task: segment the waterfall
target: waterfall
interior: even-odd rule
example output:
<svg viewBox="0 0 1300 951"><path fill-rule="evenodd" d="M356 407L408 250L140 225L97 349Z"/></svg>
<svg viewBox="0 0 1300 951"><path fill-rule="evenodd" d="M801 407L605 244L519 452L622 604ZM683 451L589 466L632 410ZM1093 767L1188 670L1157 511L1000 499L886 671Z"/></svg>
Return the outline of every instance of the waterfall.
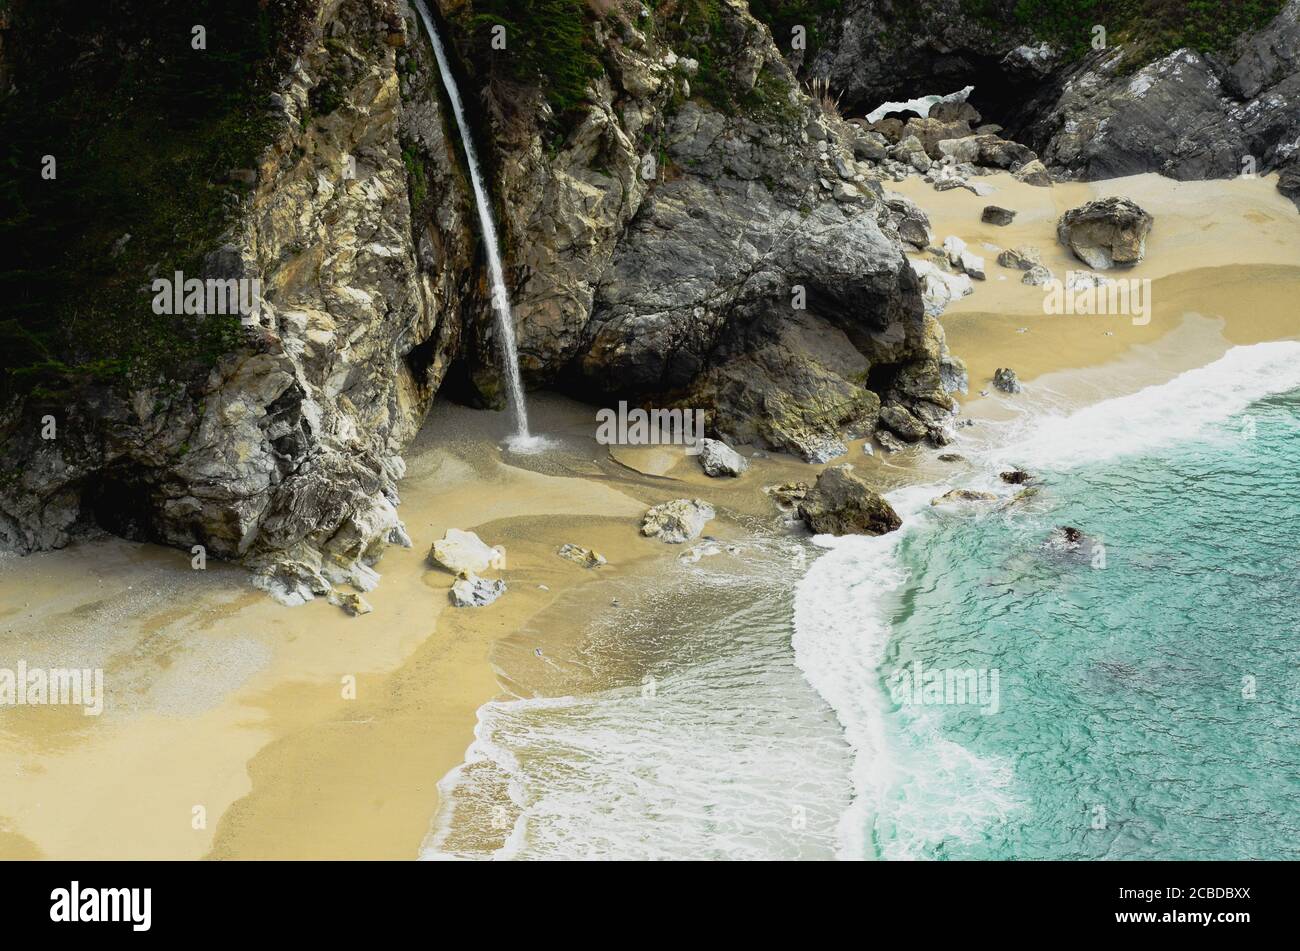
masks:
<svg viewBox="0 0 1300 951"><path fill-rule="evenodd" d="M517 432L511 443L513 448L527 448L536 442L529 433L524 394L520 375L511 305L505 282L496 229L478 158L465 117L463 104L443 45L425 0L415 0L415 4L428 32L444 85L452 107L466 157L489 263L492 306L496 316L501 339L511 407L515 417Z"/></svg>

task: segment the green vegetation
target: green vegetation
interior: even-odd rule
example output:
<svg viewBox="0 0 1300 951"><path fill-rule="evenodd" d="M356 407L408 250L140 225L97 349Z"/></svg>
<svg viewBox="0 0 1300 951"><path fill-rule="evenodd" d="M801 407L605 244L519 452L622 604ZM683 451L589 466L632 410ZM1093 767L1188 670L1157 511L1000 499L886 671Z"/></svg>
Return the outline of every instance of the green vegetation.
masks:
<svg viewBox="0 0 1300 951"><path fill-rule="evenodd" d="M1089 52L1095 24L1106 27L1108 44L1126 43L1131 48L1130 64L1136 66L1185 46L1207 53L1226 49L1241 33L1264 26L1280 12L1286 0L962 0L965 11L999 33L1012 26L1063 48L1073 58Z"/></svg>
<svg viewBox="0 0 1300 951"><path fill-rule="evenodd" d="M741 92L735 76L735 41L726 35L719 0L659 0L654 6L654 18L651 28L680 56L696 59L700 67L690 82L692 97L700 99L726 115L746 114L761 121L780 123L792 122L798 117L798 109L790 103L792 87L786 79L767 69L760 72L752 89Z"/></svg>
<svg viewBox="0 0 1300 951"><path fill-rule="evenodd" d="M8 255L0 279L0 394L23 392L54 399L89 381L145 383L192 379L238 340L238 318L154 315L149 280L180 270L195 278L249 186L230 179L229 171L252 168L272 132L265 104L276 68L305 37L306 0L156 0L150 3L83 4L72 0L38 0L13 6L14 88L0 105L0 242ZM192 48L194 25L206 28L206 49ZM54 180L41 176L46 154L58 161Z"/></svg>
<svg viewBox="0 0 1300 951"><path fill-rule="evenodd" d="M486 64L490 72L520 83L539 86L544 92L557 120L560 124L587 99L587 89L592 79L601 74L602 67L595 50L593 26L595 19L585 0L471 0L457 15L459 25L469 38L473 61ZM494 32L498 26L505 26L505 49L493 49Z"/></svg>

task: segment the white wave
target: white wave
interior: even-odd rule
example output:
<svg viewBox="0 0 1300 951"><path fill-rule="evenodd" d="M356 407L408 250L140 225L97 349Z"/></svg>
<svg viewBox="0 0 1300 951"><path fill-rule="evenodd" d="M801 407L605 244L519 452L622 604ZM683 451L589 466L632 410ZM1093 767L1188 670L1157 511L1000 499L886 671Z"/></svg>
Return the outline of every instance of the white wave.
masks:
<svg viewBox="0 0 1300 951"><path fill-rule="evenodd" d="M799 677L791 667L785 685L774 681L755 686L720 662L660 682L654 697L627 688L587 696L493 702L480 709L478 730L465 764L438 784L443 806L421 858L615 859L620 860L831 858L836 820L847 800L844 746L829 723L816 730L791 722L798 705Z"/></svg>
<svg viewBox="0 0 1300 951"><path fill-rule="evenodd" d="M815 541L832 551L815 562L796 589L794 645L797 663L811 683L835 711L853 752L853 798L837 824L837 856L843 859L922 859L926 846L950 839L970 842L980 830L1018 806L1010 792L1011 768L1006 761L982 759L941 735L941 722L925 710L910 716L904 729L890 729L886 722L891 703L881 686L879 672L891 634L890 613L909 576L898 557L898 548L907 534L923 526L930 499L949 488L941 484L905 488L886 496L905 522L901 530L882 536L819 536Z"/></svg>
<svg viewBox="0 0 1300 951"><path fill-rule="evenodd" d="M1129 395L1106 400L1068 414L1046 414L1032 418L1023 437L1014 438L994 455L1023 465L1059 469L1134 454L1197 437L1246 410L1252 404L1268 396L1300 389L1300 341L1281 341L1234 347L1217 361Z"/></svg>

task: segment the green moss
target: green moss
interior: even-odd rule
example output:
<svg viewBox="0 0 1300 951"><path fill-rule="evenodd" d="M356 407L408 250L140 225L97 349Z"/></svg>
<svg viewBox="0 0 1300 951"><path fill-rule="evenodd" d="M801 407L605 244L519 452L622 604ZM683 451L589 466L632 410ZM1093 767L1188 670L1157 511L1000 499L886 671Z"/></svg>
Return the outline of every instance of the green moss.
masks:
<svg viewBox="0 0 1300 951"><path fill-rule="evenodd" d="M593 27L595 19L586 0L472 0L458 11L456 22L468 40L474 64L486 64L489 72L517 82L539 86L544 92L558 123L562 123L588 99L588 86L603 70L596 54ZM498 27L505 27L505 49L493 49L493 38L500 33Z"/></svg>
<svg viewBox="0 0 1300 951"><path fill-rule="evenodd" d="M996 33L1029 35L1062 48L1070 59L1079 57L1091 51L1095 25L1106 27L1108 45L1123 43L1129 47L1129 67L1138 66L1180 48L1188 47L1203 52L1221 51L1229 47L1242 33L1263 27L1279 13L1286 0L961 0L965 12Z"/></svg>
<svg viewBox="0 0 1300 951"><path fill-rule="evenodd" d="M402 152L403 161L407 169L413 220L418 221L426 220L427 212L426 205L429 200L429 189L423 156L414 142L404 140Z"/></svg>
<svg viewBox="0 0 1300 951"><path fill-rule="evenodd" d="M42 0L15 6L12 50L17 92L0 103L0 209L0 244L11 250L0 283L0 392L28 392L54 400L88 380L147 382L191 379L239 340L238 316L180 317L153 314L149 281L177 270L199 277L205 254L213 249L247 188L227 180L229 170L252 168L273 130L265 105L277 64L282 66L303 36L302 20L311 4L298 0L265 5L255 0L158 0L152 3L82 4L69 0ZM57 158L57 178L45 181L41 174L43 155ZM207 49L192 49L192 26L205 26Z"/></svg>

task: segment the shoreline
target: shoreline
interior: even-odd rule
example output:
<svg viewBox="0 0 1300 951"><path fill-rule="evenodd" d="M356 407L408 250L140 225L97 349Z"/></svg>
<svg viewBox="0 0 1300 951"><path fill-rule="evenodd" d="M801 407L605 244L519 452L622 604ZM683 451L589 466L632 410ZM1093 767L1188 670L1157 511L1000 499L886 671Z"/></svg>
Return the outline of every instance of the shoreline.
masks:
<svg viewBox="0 0 1300 951"><path fill-rule="evenodd" d="M372 614L353 619L321 600L285 609L249 586L242 570L214 563L198 578L187 553L108 538L79 543L63 551L0 561L1 633L16 656L53 666L64 656L105 667L111 707L93 723L57 710L0 710L0 766L18 779L0 790L0 858L416 858L440 808L437 783L465 758L482 705L508 691L540 690L533 676L518 673L540 647L546 657L564 657L588 611L653 566L668 566L683 549L640 537L637 526L647 506L666 499L699 495L719 509L705 533L742 538L749 520L778 517L761 486L796 479L811 482L824 467L777 455L755 460L740 480L709 480L692 459L662 447L606 450L594 443L590 409L558 397L539 394L529 403L535 430L555 435L562 445L549 456L504 458L497 445L508 419L440 403L408 453L401 514L416 547L384 554ZM1219 185L1242 200L1196 234L1231 250L1225 262L1198 262L1177 247L1178 227L1151 201L1156 220L1146 262L1126 275L1153 278L1155 316L1147 328L1109 318L1044 316L1040 289L1024 287L986 251L989 279L941 315L951 349L970 367L971 387L961 411L978 424L949 449L959 453L1038 409L1081 405L1133 392L1215 360L1234 344L1297 337L1287 308L1300 292L1300 266L1278 264L1271 244L1250 264L1250 214L1268 214L1270 182L1168 183L1166 201L1188 184ZM480 611L448 609L449 574L423 563L430 544L451 526L472 531L507 550L509 591L498 603ZM850 461L883 490L964 474L929 448L867 458L860 439L828 466ZM979 248L980 207L1022 194L1003 189L988 198L922 187L913 197L931 214L936 241L955 233ZM1023 201L1056 205L1074 188L1125 192L1126 180L1025 190ZM589 572L553 554L563 541L597 548L611 564ZM1018 369L1026 393L979 397L993 366ZM573 662L542 685L579 692L591 670ZM1041 230L1047 215L1026 214L1037 247L1055 246ZM356 677L357 700L339 696L343 676ZM207 811L203 829L192 825L195 805ZM1300 224L1279 220L1294 245ZM86 796L86 776L97 777L95 798Z"/></svg>

